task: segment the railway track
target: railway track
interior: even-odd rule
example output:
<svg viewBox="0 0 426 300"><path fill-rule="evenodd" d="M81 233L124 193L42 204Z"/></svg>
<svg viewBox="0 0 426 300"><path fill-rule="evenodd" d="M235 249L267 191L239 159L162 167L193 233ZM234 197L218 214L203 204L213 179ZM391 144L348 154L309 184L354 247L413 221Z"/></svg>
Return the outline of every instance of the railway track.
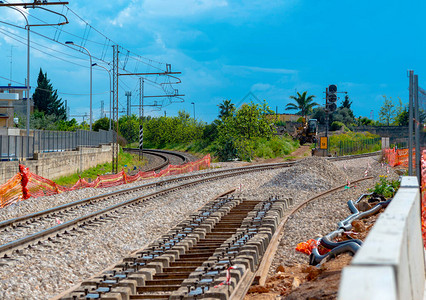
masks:
<svg viewBox="0 0 426 300"><path fill-rule="evenodd" d="M134 256L131 260L123 261L121 268L116 268L110 272L102 275L101 277L104 281L97 281L85 288L76 291L75 299L87 299L87 294L91 294L89 298L103 297L107 294L111 295L118 290L122 294L131 295L130 299L147 299L163 297L165 296L152 290L165 288L170 290L170 297L176 297L180 299L183 297L200 297L200 295L207 293L212 293L214 289L209 290L211 285L216 285L226 272L225 264L227 259L229 264L235 261L237 254L241 252L241 249L227 256L232 240L220 240L216 234L215 230L211 225L211 220L205 224L202 221L211 214L194 216L193 218L182 223L176 230L180 232L171 233L172 239L160 241L149 249L142 250L137 256L142 259L139 265L134 264ZM295 162L284 163L261 165L214 171L207 174L188 175L151 184L142 185L132 188L125 189L108 194L100 195L99 202L104 202L108 197L113 198L115 193L117 195L124 193L131 194L138 189L141 190L156 187L156 188L163 187L167 184L174 182L177 186L164 188L155 192L136 197L130 196L128 200L98 210L95 205L91 208L96 211L92 213L83 213L83 216L74 219L70 210L63 212L68 204L61 206L61 209L55 208L45 211L45 215L38 213L33 214L27 218L17 218L13 221L9 220L0 223L0 230L7 228L6 232L12 228L14 231L31 227L38 228L37 225L32 225L34 220L38 223L42 223L43 219L52 221L57 219L58 215L53 213L63 213L66 215L71 215L72 220L45 229L40 232L36 232L18 240L12 241L0 247L0 255L4 257L9 257L21 249L48 240L54 241L58 237L66 236L68 234L74 235L81 231L92 228L113 218L118 218L122 207L133 206L146 205L151 199L178 189L208 181L256 171L292 166ZM202 247L213 246L208 251L214 250L212 253L199 253L196 247L193 252L185 253L181 256L182 252L178 249L178 255L173 258L169 254L176 253L174 246L180 243L180 241L198 232L202 228L209 228L212 233L206 231L204 235L199 235L196 241L198 246ZM192 270L182 268L170 275L158 273L173 267L156 266L158 262L164 261L164 257L161 258L163 252L167 252L169 259L168 263L173 262L191 265L192 269L197 262L199 266ZM96 203L96 197L93 197L74 202L75 206L75 210L80 210L78 207L85 209ZM132 261L137 273L146 272L141 269L152 269L156 270L147 275L143 278L136 278L137 285L125 281L133 280L135 274L131 272ZM242 277L253 264L250 260L236 271L231 270L231 274L237 272L236 278ZM228 224L225 227L233 228L240 233L242 224L248 228L247 223L243 222L249 215L258 214L253 210L244 217L240 226ZM267 204L268 200L260 199L255 199L256 205L262 202L261 207L272 204ZM208 255L214 258L206 264L200 260ZM244 245L255 237L254 235L245 235ZM191 237L192 242L184 246L185 250L190 246L192 247L195 243L194 236ZM274 233L275 226L267 236L270 238ZM110 274L115 274L111 280L115 280L114 284L109 280ZM286 204L280 203L282 207L290 205L287 198ZM244 199L233 198L240 204ZM214 260L221 264L213 267ZM178 236L182 231L186 234L183 236ZM234 239L239 235L230 234ZM177 185L181 182L185 182L183 186ZM276 220L272 223L278 224L280 220ZM141 288L133 290L132 286ZM222 196L221 201L229 202L230 200L225 201ZM227 219L235 219L229 215ZM189 273L190 274L172 274L175 273ZM129 285L132 290L128 293ZM234 290L237 282L232 286ZM123 284L125 288L126 292L123 292ZM37 220L37 215L42 216ZM181 277L177 280L174 276ZM68 296L63 295L66 300ZM357 158L356 155L350 158ZM72 209L72 204L68 209ZM253 223L253 219L248 223ZM168 238L163 236L163 240ZM172 266L179 267L177 264ZM249 201L244 204L248 205ZM204 272L207 277L203 276ZM176 271L178 269L170 269ZM275 199L274 202L280 199ZM266 242L261 242L266 245Z"/></svg>
<svg viewBox="0 0 426 300"><path fill-rule="evenodd" d="M68 234L72 230L77 230L101 222L105 222L112 218L119 209L135 205L145 205L149 200L180 189L191 186L204 183L208 181L217 180L242 174L292 166L294 162L281 163L243 167L230 169L220 170L198 174L187 175L152 183L140 185L80 200L27 215L0 222L0 240L3 244L0 247L0 257L10 257L19 250L45 240L50 240L61 235ZM156 191L139 195L135 197L134 194L154 187ZM116 198L124 194L128 195L124 201ZM171 185L173 186L162 187L166 185Z"/></svg>
<svg viewBox="0 0 426 300"><path fill-rule="evenodd" d="M231 191L216 198L146 248L133 253L118 263L56 297L63 300L108 298L109 299L172 299L195 299L199 298L222 299L242 299L255 277L262 281L266 277L267 271L277 248L280 232L289 218L302 208L316 199L344 188L344 184L317 195L299 204L290 211L286 212L293 203L292 199L280 199L274 196L267 199L241 199ZM353 183L373 178L368 177L353 181Z"/></svg>
<svg viewBox="0 0 426 300"><path fill-rule="evenodd" d="M215 285L222 286L224 281L232 281L223 274L229 271L232 277L243 274L245 270L254 268L257 264L259 258L250 258L254 253L266 245L266 241L273 233L277 222L283 216L284 212L292 203L292 199L280 199L273 197L264 200L254 199L243 199L233 195L231 191L220 196L207 204L188 219L182 222L144 250L137 251L130 256L125 258L118 264L84 282L79 286L57 297L57 299L94 299L99 298L118 299L122 297L128 299L171 299L196 298L202 296L215 298Z"/></svg>
<svg viewBox="0 0 426 300"><path fill-rule="evenodd" d="M143 149L143 153L148 159L148 168L144 169L145 172L152 171L157 171L167 167L168 164L179 165L184 164L192 160L192 156L190 157L183 154L179 152L174 151L151 149ZM132 153L137 154L139 153L139 149L131 148L123 148L124 151Z"/></svg>
<svg viewBox="0 0 426 300"><path fill-rule="evenodd" d="M105 219L109 212L137 203L149 201L149 199L165 194L177 189L211 180L217 180L225 177L238 175L250 172L259 171L276 168L292 166L295 162L282 163L262 165L258 165L213 171L199 174L192 174L141 185L83 199L45 210L7 220L0 222L0 257L8 257L15 251L44 239L50 239L69 228L81 227L94 222ZM156 192L142 195L142 191L172 185L176 186L168 187ZM347 157L345 159L370 156L373 154L364 154ZM119 199L123 195L127 195L126 200ZM340 160L343 158L329 158L332 160ZM188 182L182 185L181 182ZM138 196L134 197L135 192Z"/></svg>

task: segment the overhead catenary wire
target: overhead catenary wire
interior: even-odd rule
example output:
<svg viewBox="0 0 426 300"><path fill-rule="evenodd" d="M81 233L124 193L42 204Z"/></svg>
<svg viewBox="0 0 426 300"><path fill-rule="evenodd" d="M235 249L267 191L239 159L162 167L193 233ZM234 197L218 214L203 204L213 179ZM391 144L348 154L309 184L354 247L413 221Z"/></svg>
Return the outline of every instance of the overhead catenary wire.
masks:
<svg viewBox="0 0 426 300"><path fill-rule="evenodd" d="M86 24L85 30L82 37L78 35L69 32L63 29L62 26L52 25L52 27L56 29L60 28L61 31L83 40L85 42L90 42L99 45L104 46L106 41L108 41L108 44L115 44L119 46L122 50L127 52L129 54L131 53L135 56L128 56L128 57L143 63L152 67L158 70L164 70L164 66L162 69L158 66L155 66L151 63L155 63L157 64L166 66L166 63L147 58L137 54L121 46L109 38L101 32L91 25L66 5L65 6L67 9L67 14L69 10L73 14L82 22ZM106 40L102 43L87 39L89 30L92 29L97 33L101 35ZM25 12L27 15L32 17L43 23L47 24L48 23L35 16L26 11Z"/></svg>
<svg viewBox="0 0 426 300"><path fill-rule="evenodd" d="M83 36L69 32L62 26L55 25L48 27L55 29L54 33L51 38L49 33L35 31L35 27L29 27L29 32L38 36L79 52L87 56L85 52L59 42L59 36L66 34L81 39L81 44L92 43L103 47L100 55L91 55L94 60L110 65L111 61L105 59L109 49L113 44L117 45L122 53L126 52L125 60L120 60L120 65L118 69L124 73L132 73L127 69L133 69L135 74L139 69L142 62L147 68L152 68L163 71L168 69L167 64L162 62L139 55L119 45L111 39L91 25L81 17L77 13L67 6L62 6L62 13L71 14L81 21L85 26ZM86 69L91 67L61 57L53 54L50 52L56 52L71 58L79 60L84 60L83 58L61 51L46 46L31 40L31 48L65 62L67 62ZM173 96L174 89L166 73L162 80L157 76L153 79L141 76L136 76L144 78L145 84L162 90L169 97ZM2 33L10 33L5 35L14 40L22 44L27 44L24 41L25 38L19 35L11 36L16 34L3 29ZM47 22L26 10L21 9L28 17L42 23L47 24ZM21 29L28 30L24 27L15 25L4 21L0 21L1 23ZM96 41L96 35L100 36L104 39L102 42ZM129 85L120 79L121 84L129 88ZM59 94L80 95L86 95L84 94L61 93ZM43 50L34 46L43 47ZM94 37L91 32L96 34ZM93 36L89 39L89 35ZM161 104L164 105L164 100Z"/></svg>
<svg viewBox="0 0 426 300"><path fill-rule="evenodd" d="M153 87L159 88L166 92L166 90L160 85L162 84L155 81L144 77L144 80L148 83L145 83ZM63 45L71 49L76 50L76 49L70 46L63 44L44 35L30 29L30 32L52 41L61 45ZM50 48L35 42L31 41L31 44L36 44L44 47L53 51L67 55L78 59L83 60L82 58L79 58L70 54L56 50ZM51 54L51 56L66 62L85 68L91 68L86 65L82 65ZM2 23L13 26L20 29L25 29L25 28L6 22L0 20L0 23ZM26 42L20 41L16 39L16 37L10 35L4 34L22 44L26 44ZM91 55L96 60L102 61L107 64L110 64L110 62L102 60L98 57ZM40 52L44 53L44 51L30 45L30 47ZM124 69L120 68L124 72L129 73L131 72ZM82 54L87 56L87 53L81 52ZM19 37L23 40L26 39L23 37ZM1 28L0 28L2 30L11 33Z"/></svg>

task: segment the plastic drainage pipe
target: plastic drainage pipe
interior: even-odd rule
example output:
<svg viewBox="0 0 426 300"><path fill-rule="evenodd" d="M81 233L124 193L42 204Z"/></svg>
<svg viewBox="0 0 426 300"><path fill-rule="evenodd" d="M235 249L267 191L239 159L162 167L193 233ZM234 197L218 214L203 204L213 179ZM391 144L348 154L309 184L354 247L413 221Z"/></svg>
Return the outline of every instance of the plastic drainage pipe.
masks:
<svg viewBox="0 0 426 300"><path fill-rule="evenodd" d="M311 255L310 256L310 265L316 265L320 264L323 259L327 257L333 258L342 253L349 252L351 252L353 256L358 250L361 246L358 244L354 242L350 241L349 243L346 243L337 247L333 249L329 252L323 255L320 255L317 248L314 248Z"/></svg>
<svg viewBox="0 0 426 300"><path fill-rule="evenodd" d="M356 243L361 246L362 245L362 241L358 239L345 240L345 241L338 242L334 242L330 239L332 239L329 234L320 239L320 244L326 248L329 249L333 249L341 245L349 243ZM341 232L340 232L338 233L343 233ZM338 231L340 231L339 229Z"/></svg>
<svg viewBox="0 0 426 300"><path fill-rule="evenodd" d="M350 199L347 203L350 210L353 214L358 214L359 212L359 211L356 207L353 201L351 200Z"/></svg>
<svg viewBox="0 0 426 300"><path fill-rule="evenodd" d="M388 206L392 199L386 200L388 201L378 203L378 204L369 210L361 213L356 213L350 216L344 220L338 223L339 229L332 232L322 238L318 239L321 245L331 250L331 251L323 255L320 254L317 248L314 248L310 256L310 264L315 265L319 264L325 258L329 256L334 257L341 253L348 252L355 254L362 244L362 240L354 239L335 243L335 242L330 241L345 231L352 229L352 225L351 223L355 220L364 218L374 214L380 210L380 209ZM353 204L353 202L349 200L348 204L350 207L349 203Z"/></svg>

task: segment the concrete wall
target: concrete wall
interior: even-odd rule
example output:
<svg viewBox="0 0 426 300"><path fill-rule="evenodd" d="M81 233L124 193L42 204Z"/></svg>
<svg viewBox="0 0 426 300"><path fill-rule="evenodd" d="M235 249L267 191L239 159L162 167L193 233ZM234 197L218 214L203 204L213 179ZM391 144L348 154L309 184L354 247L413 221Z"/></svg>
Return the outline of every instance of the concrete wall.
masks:
<svg viewBox="0 0 426 300"><path fill-rule="evenodd" d="M403 178L400 188L391 203L378 219L370 232L363 245L353 259L351 265L343 269L338 296L338 300L379 299L412 300L423 299L425 284L425 264L423 242L421 234L420 193L417 177L412 176Z"/></svg>
<svg viewBox="0 0 426 300"><path fill-rule="evenodd" d="M62 176L70 175L79 171L87 169L106 162L110 162L112 158L112 149L110 145L103 145L96 148L80 148L75 151L69 151L49 153L34 153L34 160L29 160L21 162L27 167L29 167L30 171L43 177L50 179L56 179ZM18 172L18 166L19 162L15 161L9 162L0 162L0 184L4 183Z"/></svg>
<svg viewBox="0 0 426 300"><path fill-rule="evenodd" d="M390 137L397 138L408 137L408 126L358 126L360 127L354 127L352 131L361 132L367 131L371 133L379 135L383 137Z"/></svg>

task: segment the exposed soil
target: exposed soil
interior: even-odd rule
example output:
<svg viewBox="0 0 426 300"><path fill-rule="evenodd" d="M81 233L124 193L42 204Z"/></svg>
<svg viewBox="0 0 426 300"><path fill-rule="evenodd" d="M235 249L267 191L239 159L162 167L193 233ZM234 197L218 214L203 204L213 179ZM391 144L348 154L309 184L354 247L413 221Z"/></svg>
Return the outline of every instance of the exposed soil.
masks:
<svg viewBox="0 0 426 300"><path fill-rule="evenodd" d="M315 300L336 299L340 281L341 271L345 266L349 265L352 258L349 254L342 254L335 258L325 262L320 266L311 266L307 263L290 265L285 266L279 265L276 269L274 275L268 277L265 286L256 285L251 287L245 297L246 300L255 300L282 299L294 300L299 299ZM383 210L380 213L365 219L359 220L353 222L353 232L352 237L364 240L380 214ZM345 236L339 240L347 239Z"/></svg>

